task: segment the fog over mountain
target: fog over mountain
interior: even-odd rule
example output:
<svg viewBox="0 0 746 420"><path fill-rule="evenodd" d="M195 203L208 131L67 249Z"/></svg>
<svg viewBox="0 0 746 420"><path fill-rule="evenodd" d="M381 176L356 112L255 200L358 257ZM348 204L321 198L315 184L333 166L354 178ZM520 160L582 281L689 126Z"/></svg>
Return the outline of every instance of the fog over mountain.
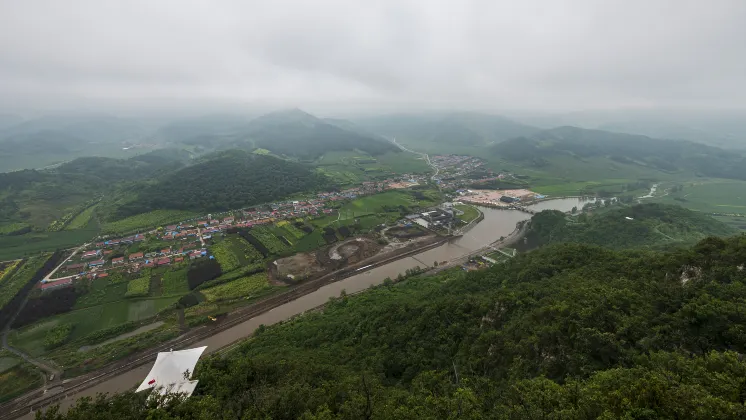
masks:
<svg viewBox="0 0 746 420"><path fill-rule="evenodd" d="M433 109L477 110L495 112L508 109L573 110L634 108L745 109L746 101L746 45L743 41L746 2L734 0L710 2L671 0L641 1L445 1L385 0L373 2L354 2L338 0L302 1L182 1L41 0L0 2L0 112L11 114L41 113L51 110L96 110L146 113L155 109L216 110L229 107L250 107L268 109L298 106L315 113Z"/></svg>

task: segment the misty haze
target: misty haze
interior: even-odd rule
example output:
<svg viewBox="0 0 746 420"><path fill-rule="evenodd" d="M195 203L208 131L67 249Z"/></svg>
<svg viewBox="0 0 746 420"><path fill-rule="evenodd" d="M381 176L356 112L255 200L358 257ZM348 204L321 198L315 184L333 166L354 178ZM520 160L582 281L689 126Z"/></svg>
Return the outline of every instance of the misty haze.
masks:
<svg viewBox="0 0 746 420"><path fill-rule="evenodd" d="M0 420L9 419L480 419L746 419L746 315L741 308L746 295L746 1L548 1L216 1L0 1Z"/></svg>

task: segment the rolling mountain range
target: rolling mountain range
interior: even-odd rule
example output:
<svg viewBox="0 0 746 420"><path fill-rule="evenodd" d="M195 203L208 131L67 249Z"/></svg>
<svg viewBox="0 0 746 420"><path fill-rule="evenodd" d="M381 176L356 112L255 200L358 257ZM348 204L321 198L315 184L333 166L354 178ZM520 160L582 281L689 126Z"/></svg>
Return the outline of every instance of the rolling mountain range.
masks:
<svg viewBox="0 0 746 420"><path fill-rule="evenodd" d="M399 153L399 149L385 140L373 135L367 135L343 125L340 121L330 123L298 109L294 109L266 114L255 118L239 118L235 116L218 116L195 119L172 124L160 130L159 135L174 143L186 144L197 147L201 151L212 151L230 149L252 150L258 148L267 150L278 156L304 160L313 160L330 151L346 151L359 150L372 155L378 155L390 152Z"/></svg>
<svg viewBox="0 0 746 420"><path fill-rule="evenodd" d="M687 171L700 176L725 178L746 180L746 158L740 153L688 141L655 139L646 136L616 133L565 126L542 131L526 136L519 137L491 146L492 155L538 167L545 167L551 164L550 159L559 156L569 156L575 158L580 165L586 158L604 158L618 164L639 166L670 173Z"/></svg>
<svg viewBox="0 0 746 420"><path fill-rule="evenodd" d="M507 140L515 137L527 135L540 130L534 127L528 126L500 116L466 112L450 112L452 113L399 114L359 119L354 121L357 125L373 133L406 141L425 144L457 144L467 146L482 146Z"/></svg>

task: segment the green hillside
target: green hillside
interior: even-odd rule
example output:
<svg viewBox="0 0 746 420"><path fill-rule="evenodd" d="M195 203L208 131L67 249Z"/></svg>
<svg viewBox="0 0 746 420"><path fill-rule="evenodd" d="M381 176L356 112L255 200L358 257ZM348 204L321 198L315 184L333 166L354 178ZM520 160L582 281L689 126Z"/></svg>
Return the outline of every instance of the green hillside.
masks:
<svg viewBox="0 0 746 420"><path fill-rule="evenodd" d="M371 132L388 137L394 137L401 143L433 151L451 148L455 150L463 150L463 148L478 147L507 140L519 136L528 135L540 130L534 127L524 125L500 116L468 112L444 112L440 113L406 114L396 114L359 119L355 121L359 126Z"/></svg>
<svg viewBox="0 0 746 420"><path fill-rule="evenodd" d="M597 245L617 249L648 247L657 248L675 245L691 244L709 236L727 236L736 234L737 230L706 215L674 205L650 203L635 205L627 208L613 209L595 214L581 214L577 216L568 216L560 211L546 210L533 216L526 237L526 244L529 248L554 243L572 242Z"/></svg>
<svg viewBox="0 0 746 420"><path fill-rule="evenodd" d="M387 141L373 136L366 136L357 132L347 130L328 123L302 111L296 109L271 113L252 120L246 127L244 131L257 147L269 150L276 154L304 159L314 159L330 151L348 151L359 150L375 156L391 152L399 152L398 148Z"/></svg>
<svg viewBox="0 0 746 420"><path fill-rule="evenodd" d="M739 153L697 143L682 141L654 139L646 136L615 133L597 130L590 130L573 127L561 127L553 129L546 130L527 136L517 138L492 146L492 152L494 156L523 164L536 169L550 172L557 169L554 160L558 157L568 157L574 159L574 166L580 167L589 166L594 160L603 159L615 167L621 174L632 172L629 168L636 168L652 174L677 174L746 180L746 157Z"/></svg>
<svg viewBox="0 0 746 420"><path fill-rule="evenodd" d="M455 271L382 286L363 294L333 300L322 311L312 312L284 324L261 329L254 337L227 354L206 358L198 365L194 376L200 381L195 394L182 404L145 404L146 395L131 393L79 406L67 415L47 418L146 418L423 419L465 418L472 419L570 419L745 418L744 393L746 339L742 326L746 320L740 304L746 297L746 271L738 269L746 259L746 235L729 239L708 239L689 249L670 252L621 252L574 243L543 248L484 271L466 273Z"/></svg>
<svg viewBox="0 0 746 420"><path fill-rule="evenodd" d="M133 189L135 198L131 201L120 204L115 210L114 218L120 218L161 209L185 210L206 212L233 209L248 205L273 201L297 192L310 191L327 186L327 178L314 172L309 166L272 157L239 150L231 150L206 156L199 162L168 174L154 181L142 184Z"/></svg>
<svg viewBox="0 0 746 420"><path fill-rule="evenodd" d="M0 227L18 224L38 230L44 230L53 222L66 216L73 217L87 207L91 201L105 194L114 195L118 183L135 181L158 176L184 166L177 153L170 157L162 156L155 152L134 157L126 160L99 157L89 157L79 158L50 170L28 170L5 173L0 173Z"/></svg>

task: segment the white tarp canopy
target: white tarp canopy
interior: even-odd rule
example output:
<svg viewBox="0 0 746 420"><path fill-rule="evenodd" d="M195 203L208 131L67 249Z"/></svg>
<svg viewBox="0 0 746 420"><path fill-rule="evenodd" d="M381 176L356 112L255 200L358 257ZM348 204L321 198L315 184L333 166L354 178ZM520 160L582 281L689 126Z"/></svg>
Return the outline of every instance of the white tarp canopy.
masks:
<svg viewBox="0 0 746 420"><path fill-rule="evenodd" d="M158 388L161 394L176 393L183 393L190 396L195 389L198 381L190 381L189 377L185 377L185 372L192 373L200 357L206 348L206 346L196 348L177 351L162 352L158 353L157 358L152 368L144 380L138 388L136 392L152 388Z"/></svg>

